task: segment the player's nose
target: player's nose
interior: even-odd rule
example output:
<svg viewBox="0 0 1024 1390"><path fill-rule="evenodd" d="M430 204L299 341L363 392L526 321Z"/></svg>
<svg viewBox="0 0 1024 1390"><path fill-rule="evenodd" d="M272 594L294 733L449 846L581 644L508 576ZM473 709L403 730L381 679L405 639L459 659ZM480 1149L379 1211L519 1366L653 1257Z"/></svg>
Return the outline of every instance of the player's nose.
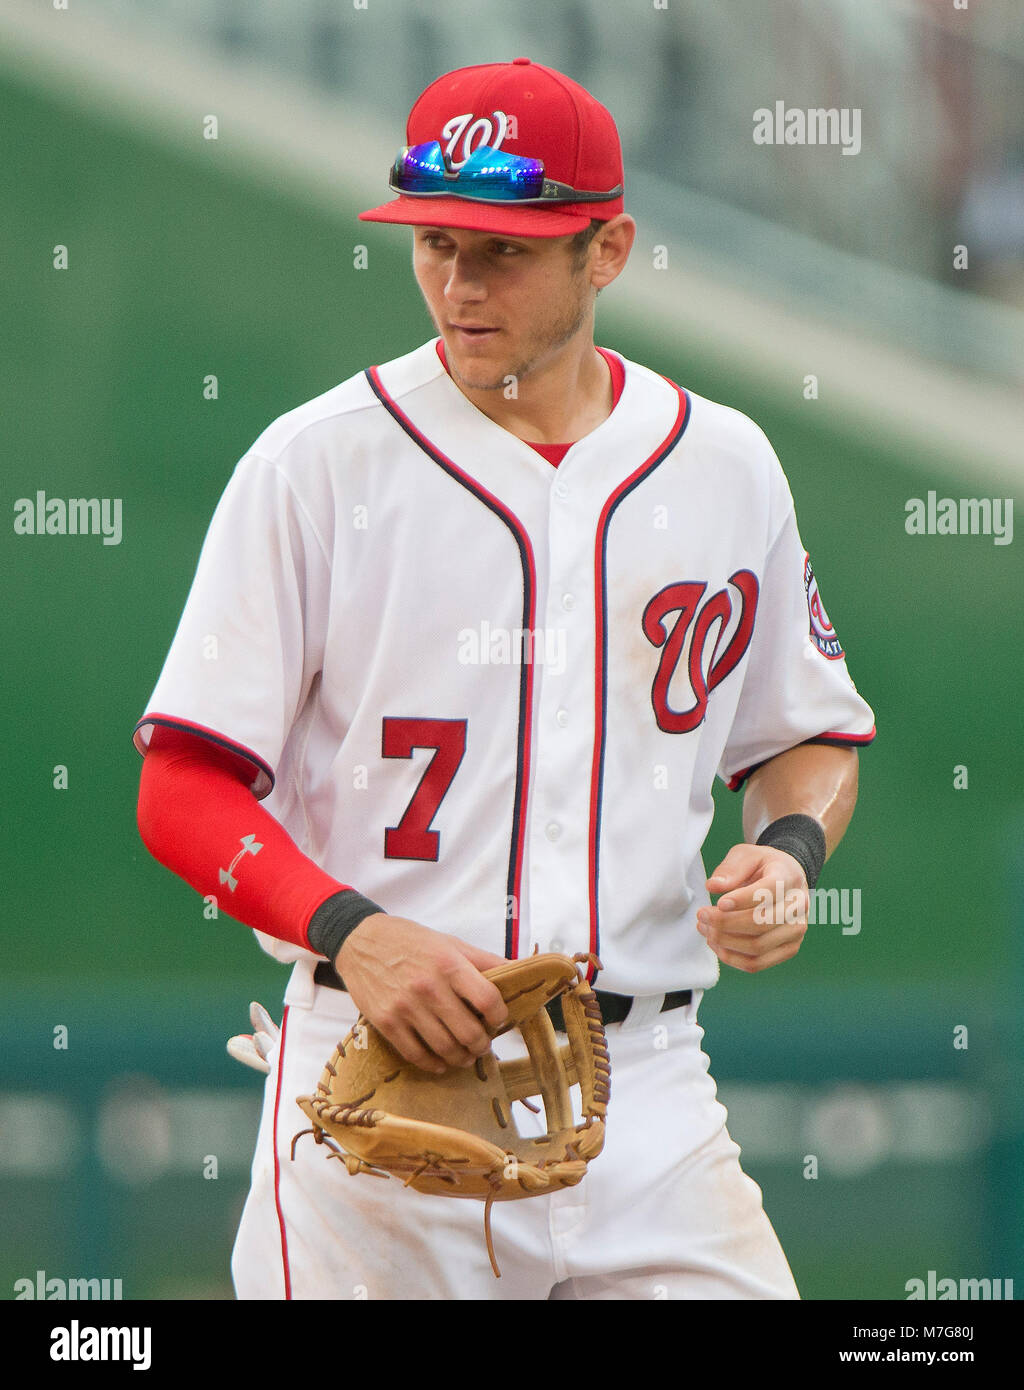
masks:
<svg viewBox="0 0 1024 1390"><path fill-rule="evenodd" d="M445 287L446 298L453 303L463 303L484 298L486 294L486 288L479 260L468 256L462 252L457 252L451 259L449 274Z"/></svg>

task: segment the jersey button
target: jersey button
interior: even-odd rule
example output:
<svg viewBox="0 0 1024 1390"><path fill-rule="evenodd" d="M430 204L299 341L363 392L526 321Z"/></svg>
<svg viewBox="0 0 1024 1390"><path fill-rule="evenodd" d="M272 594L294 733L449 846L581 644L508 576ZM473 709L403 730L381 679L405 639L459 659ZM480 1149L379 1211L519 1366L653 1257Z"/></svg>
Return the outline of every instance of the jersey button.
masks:
<svg viewBox="0 0 1024 1390"><path fill-rule="evenodd" d="M558 480L553 486L554 495L558 498L563 500L568 497L569 493L568 485L564 481Z"/></svg>
<svg viewBox="0 0 1024 1390"><path fill-rule="evenodd" d="M562 596L561 603L562 606L565 611L571 611L575 608L576 602L575 596L571 593L567 593Z"/></svg>
<svg viewBox="0 0 1024 1390"><path fill-rule="evenodd" d="M560 708L556 713L556 720L559 726L566 727L569 722L569 713L565 708Z"/></svg>
<svg viewBox="0 0 1024 1390"><path fill-rule="evenodd" d="M562 828L560 824L556 822L549 822L545 828L545 834L549 841L557 841L561 834Z"/></svg>

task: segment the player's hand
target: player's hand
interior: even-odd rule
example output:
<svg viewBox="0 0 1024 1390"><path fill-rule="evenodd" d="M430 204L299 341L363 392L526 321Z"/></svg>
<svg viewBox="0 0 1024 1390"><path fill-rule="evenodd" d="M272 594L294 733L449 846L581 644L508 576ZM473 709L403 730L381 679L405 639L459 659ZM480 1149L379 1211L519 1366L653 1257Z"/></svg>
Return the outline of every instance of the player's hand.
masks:
<svg viewBox="0 0 1024 1390"><path fill-rule="evenodd" d="M508 1018L508 1010L498 989L480 973L505 963L503 958L409 920L378 912L366 918L346 939L334 963L357 1007L410 1063L439 1074L449 1065L468 1066L489 1050L494 1034Z"/></svg>
<svg viewBox="0 0 1024 1390"><path fill-rule="evenodd" d="M699 909L696 926L721 962L752 974L788 960L798 952L807 929L808 887L803 868L793 856L773 847L742 844L734 846L707 880L708 892L720 895L715 906Z"/></svg>

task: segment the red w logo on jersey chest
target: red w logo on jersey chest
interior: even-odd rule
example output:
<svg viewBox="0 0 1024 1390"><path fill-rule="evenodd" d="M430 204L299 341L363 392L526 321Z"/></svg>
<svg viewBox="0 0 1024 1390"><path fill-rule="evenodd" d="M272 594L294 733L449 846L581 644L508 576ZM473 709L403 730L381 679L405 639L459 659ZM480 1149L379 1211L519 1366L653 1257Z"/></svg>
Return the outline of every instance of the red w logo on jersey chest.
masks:
<svg viewBox="0 0 1024 1390"><path fill-rule="evenodd" d="M758 578L749 570L739 570L730 577L729 584L738 593L739 619L731 638L721 651L723 637L729 627L734 610L728 586L704 600L707 582L689 581L669 584L651 599L643 612L643 633L654 646L663 648L650 695L658 727L668 733L686 733L698 727L705 717L710 692L737 666L751 640L759 592ZM692 632L687 659L687 672L694 702L690 708L681 712L669 706L668 689L678 666L692 627ZM717 629L710 656L706 656L709 637L717 623ZM671 628L663 620L672 613L679 613Z"/></svg>

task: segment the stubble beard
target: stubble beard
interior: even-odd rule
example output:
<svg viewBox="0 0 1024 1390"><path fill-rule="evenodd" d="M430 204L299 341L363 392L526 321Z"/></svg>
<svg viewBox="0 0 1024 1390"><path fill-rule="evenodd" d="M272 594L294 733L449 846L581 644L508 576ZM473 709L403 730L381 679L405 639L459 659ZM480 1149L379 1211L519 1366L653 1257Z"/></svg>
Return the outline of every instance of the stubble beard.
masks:
<svg viewBox="0 0 1024 1390"><path fill-rule="evenodd" d="M456 366L448 353L448 368L450 374L460 388L476 391L492 391L505 390L511 382L520 383L543 362L556 354L570 342L580 330L587 319L589 308L585 295L581 294L572 308L553 326L548 334L541 342L535 343L530 354L503 372L495 379L488 378L475 380L463 375Z"/></svg>

